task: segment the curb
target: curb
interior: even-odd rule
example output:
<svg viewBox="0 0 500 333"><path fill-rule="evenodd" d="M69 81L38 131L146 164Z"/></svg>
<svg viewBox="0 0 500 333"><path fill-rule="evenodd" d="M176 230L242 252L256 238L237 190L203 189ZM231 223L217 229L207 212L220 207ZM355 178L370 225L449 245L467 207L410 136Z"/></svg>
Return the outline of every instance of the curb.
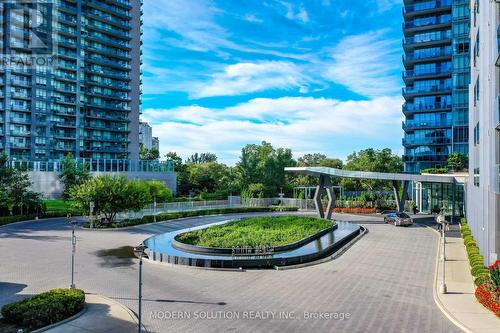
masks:
<svg viewBox="0 0 500 333"><path fill-rule="evenodd" d="M62 325L74 320L78 318L87 312L87 304L85 303L84 307L81 311L74 315L56 323L40 328L31 332L32 333L39 333L44 332Z"/></svg>
<svg viewBox="0 0 500 333"><path fill-rule="evenodd" d="M437 293L438 281L438 272L440 261L439 254L440 256L440 233L433 228L426 225L415 223L421 226L424 226L438 235L437 242L436 262L435 267L433 287L433 298L435 303L442 313L456 326L463 331L467 333L476 333L463 324L448 311L444 306L439 298Z"/></svg>
<svg viewBox="0 0 500 333"><path fill-rule="evenodd" d="M89 294L98 296L103 298L109 301L109 302L119 306L126 311L136 324L138 324L138 319L137 315L133 310L129 308L117 301L109 297L100 294L96 294L90 293ZM149 333L143 323L142 325L142 330L143 330L147 333Z"/></svg>
<svg viewBox="0 0 500 333"><path fill-rule="evenodd" d="M344 253L359 240L363 237L369 232L367 228L360 226L362 230L359 235L354 238L346 244L340 248L331 255L321 259L314 261L306 263L296 265L286 266L275 266L275 270L281 271L286 270L302 268L313 266L331 261L336 259Z"/></svg>

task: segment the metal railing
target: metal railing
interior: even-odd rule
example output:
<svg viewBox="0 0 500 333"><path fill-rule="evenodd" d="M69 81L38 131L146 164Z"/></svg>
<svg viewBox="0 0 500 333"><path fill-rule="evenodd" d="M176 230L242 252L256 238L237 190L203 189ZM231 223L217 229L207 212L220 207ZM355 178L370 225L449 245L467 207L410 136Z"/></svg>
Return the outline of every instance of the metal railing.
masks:
<svg viewBox="0 0 500 333"><path fill-rule="evenodd" d="M114 159L76 159L77 164L80 165L85 163L88 165L90 172L174 172L174 165L172 161L156 161L136 160ZM62 171L62 166L61 161L37 161L15 160L10 160L7 162L10 167L30 171L39 171L58 172Z"/></svg>

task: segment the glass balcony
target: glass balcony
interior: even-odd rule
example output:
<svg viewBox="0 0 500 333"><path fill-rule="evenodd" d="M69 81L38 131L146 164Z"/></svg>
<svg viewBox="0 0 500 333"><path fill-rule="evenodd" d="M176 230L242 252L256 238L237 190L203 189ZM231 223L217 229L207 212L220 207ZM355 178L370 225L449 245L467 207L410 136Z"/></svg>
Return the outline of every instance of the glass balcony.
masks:
<svg viewBox="0 0 500 333"><path fill-rule="evenodd" d="M453 122L449 121L421 121L407 120L402 123L403 130L404 129L418 129L423 128L421 129L430 128L451 127Z"/></svg>
<svg viewBox="0 0 500 333"><path fill-rule="evenodd" d="M431 138L433 137L425 138L416 138L406 137L408 138L403 138L402 143L404 146L421 145L440 145L451 144L451 138L441 137L437 137Z"/></svg>
<svg viewBox="0 0 500 333"><path fill-rule="evenodd" d="M403 78L406 79L422 77L431 76L442 76L451 75L451 68L436 68L433 70L426 71L422 71L408 70L403 72Z"/></svg>
<svg viewBox="0 0 500 333"><path fill-rule="evenodd" d="M403 162L445 162L448 155L440 154L430 154L426 155L403 155Z"/></svg>
<svg viewBox="0 0 500 333"><path fill-rule="evenodd" d="M425 19L411 20L409 20L403 23L403 29L408 29L427 28L434 25L446 25L451 24L451 15L445 15L441 16L429 17Z"/></svg>
<svg viewBox="0 0 500 333"><path fill-rule="evenodd" d="M403 14L405 15L418 14L422 14L422 12L430 11L438 9L451 9L452 1L453 0L438 0L434 1L430 1L417 3L410 5L405 5L403 8Z"/></svg>
<svg viewBox="0 0 500 333"><path fill-rule="evenodd" d="M404 46L408 46L414 44L424 45L427 44L434 44L432 43L447 41L452 38L452 36L451 31L447 30L448 31L440 31L432 33L428 33L411 37L407 37L403 39L403 44Z"/></svg>
<svg viewBox="0 0 500 333"><path fill-rule="evenodd" d="M402 92L404 96L419 95L424 94L435 94L444 93L451 90L451 85L447 84L439 84L441 85L436 85L424 87L410 87L402 88Z"/></svg>
<svg viewBox="0 0 500 333"><path fill-rule="evenodd" d="M427 53L408 53L403 56L403 61L406 62L413 62L421 60L430 60L434 59L451 57L452 53L451 48L447 47L449 48L442 48L436 51L431 52Z"/></svg>

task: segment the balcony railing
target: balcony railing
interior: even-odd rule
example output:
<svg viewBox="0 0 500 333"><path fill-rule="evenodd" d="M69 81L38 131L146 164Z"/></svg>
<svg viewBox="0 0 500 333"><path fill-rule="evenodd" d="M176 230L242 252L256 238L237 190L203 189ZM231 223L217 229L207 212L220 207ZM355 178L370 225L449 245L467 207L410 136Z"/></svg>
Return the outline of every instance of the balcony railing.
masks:
<svg viewBox="0 0 500 333"><path fill-rule="evenodd" d="M423 21L419 22L415 20L413 20L407 21L403 23L403 27L404 29L421 28L427 27L433 25L451 24L451 15L445 15L447 16L434 17L430 17L427 21Z"/></svg>
<svg viewBox="0 0 500 333"><path fill-rule="evenodd" d="M426 87L410 87L402 88L402 91L403 95L421 94L430 93L434 93L446 91L451 90L451 85L443 84L439 85L437 85Z"/></svg>
<svg viewBox="0 0 500 333"><path fill-rule="evenodd" d="M452 123L450 119L449 121L406 121L402 123L403 129L416 128L416 129L421 128L445 127L452 127Z"/></svg>
<svg viewBox="0 0 500 333"><path fill-rule="evenodd" d="M403 78L410 78L426 76L438 75L449 74L451 75L451 68L436 68L433 70L426 71L422 71L408 70L403 72Z"/></svg>
<svg viewBox="0 0 500 333"><path fill-rule="evenodd" d="M405 14L415 12L425 11L433 9L443 8L450 7L452 4L452 0L439 0L435 1L430 1L426 2L416 3L412 5L407 5L403 7L403 13Z"/></svg>
<svg viewBox="0 0 500 333"><path fill-rule="evenodd" d="M403 39L403 44L405 45L409 45L417 43L426 43L445 40L451 39L452 36L451 31L447 30L448 31L441 31L433 33L429 33L421 36L417 36L409 37Z"/></svg>
<svg viewBox="0 0 500 333"><path fill-rule="evenodd" d="M412 138L403 138L402 143L402 144L406 146L409 145L438 145L451 144L451 138L442 137L438 137L436 138L418 138L420 139Z"/></svg>
<svg viewBox="0 0 500 333"><path fill-rule="evenodd" d="M444 57L448 57L452 55L451 48L443 48L439 50L439 51L431 53L409 53L403 56L403 61L411 61L432 59Z"/></svg>
<svg viewBox="0 0 500 333"><path fill-rule="evenodd" d="M445 162L448 155L438 154L428 154L426 155L403 155L403 161L406 162Z"/></svg>

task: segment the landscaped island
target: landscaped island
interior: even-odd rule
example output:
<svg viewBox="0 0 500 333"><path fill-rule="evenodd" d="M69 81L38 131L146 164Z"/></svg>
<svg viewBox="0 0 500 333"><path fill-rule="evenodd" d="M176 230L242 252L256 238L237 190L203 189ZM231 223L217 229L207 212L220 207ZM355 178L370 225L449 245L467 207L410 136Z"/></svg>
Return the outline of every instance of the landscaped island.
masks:
<svg viewBox="0 0 500 333"><path fill-rule="evenodd" d="M294 243L302 239L313 235L323 230L334 226L335 222L311 217L291 216L267 216L259 217L247 218L198 230L183 233L176 236L175 240L182 243L204 247L230 248L239 247L252 247L265 246L276 247Z"/></svg>

